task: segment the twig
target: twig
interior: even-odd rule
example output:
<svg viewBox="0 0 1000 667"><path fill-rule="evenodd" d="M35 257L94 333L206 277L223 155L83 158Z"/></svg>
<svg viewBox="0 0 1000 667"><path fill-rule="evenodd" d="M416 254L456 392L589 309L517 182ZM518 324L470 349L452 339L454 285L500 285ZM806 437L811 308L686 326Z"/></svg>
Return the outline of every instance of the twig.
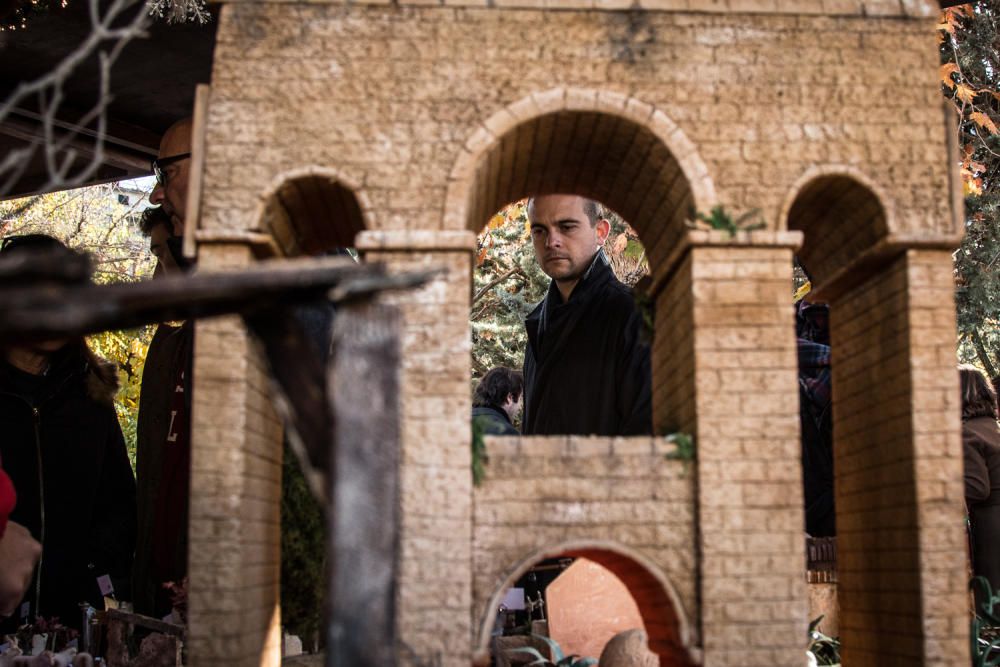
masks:
<svg viewBox="0 0 1000 667"><path fill-rule="evenodd" d="M476 292L472 301L474 305L477 302L494 287L504 281L508 278L515 274L519 274L524 278L524 274L520 267L515 266L497 278L493 280Z"/></svg>

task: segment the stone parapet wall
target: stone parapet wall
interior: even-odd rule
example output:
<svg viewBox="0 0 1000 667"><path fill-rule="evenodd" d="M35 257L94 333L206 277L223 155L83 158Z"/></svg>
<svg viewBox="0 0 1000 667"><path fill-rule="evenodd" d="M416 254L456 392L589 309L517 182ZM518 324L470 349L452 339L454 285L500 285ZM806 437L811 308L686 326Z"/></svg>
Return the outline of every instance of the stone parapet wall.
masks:
<svg viewBox="0 0 1000 667"><path fill-rule="evenodd" d="M537 559L604 546L651 563L668 581L678 607L671 611L685 628L697 619L696 570L694 508L694 464L670 460L665 456L676 448L663 438L610 438L565 436L561 437L486 437L486 448L489 457L484 480L473 492L473 610L479 629L478 642L482 645L492 627L491 602ZM685 631L693 641L694 625ZM642 561L632 565L641 570Z"/></svg>
<svg viewBox="0 0 1000 667"><path fill-rule="evenodd" d="M522 8L556 10L604 10L609 11L634 10L723 14L729 13L750 14L773 14L843 16L924 18L938 15L938 5L932 0L306 0L311 4L327 4L434 7L487 7L499 9ZM229 0L229 4L237 3L246 4L260 3L264 0ZM294 0L266 0L279 3L298 1Z"/></svg>
<svg viewBox="0 0 1000 667"><path fill-rule="evenodd" d="M677 127L703 162L719 202L735 213L758 208L769 227L782 229L784 207L805 174L818 165L843 165L864 174L886 192L890 232L953 232L944 126L937 81L937 46L930 21L848 16L599 12L379 6L230 4L221 13L208 116L202 227L252 229L259 226L260 200L278 175L314 167L333 169L356 188L368 224L381 229L480 228L487 221L454 219L446 208L450 179L461 154L493 136L484 123L498 113L535 94L557 88L613 93L651 111L649 123L659 114ZM541 123L532 143L551 174L580 166L567 156L546 156L544 148L561 129L558 123ZM632 137L627 133L609 139L619 156L629 154ZM587 96L565 96L550 109L586 106ZM659 230L641 230L646 246L654 245ZM886 54L891 54L894 67L885 67ZM595 96L592 110L603 111Z"/></svg>

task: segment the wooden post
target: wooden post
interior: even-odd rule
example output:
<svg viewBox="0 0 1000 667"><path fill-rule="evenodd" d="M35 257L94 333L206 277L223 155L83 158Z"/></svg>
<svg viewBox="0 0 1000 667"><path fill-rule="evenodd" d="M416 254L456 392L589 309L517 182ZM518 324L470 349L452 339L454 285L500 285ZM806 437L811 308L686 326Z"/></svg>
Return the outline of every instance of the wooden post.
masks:
<svg viewBox="0 0 1000 667"><path fill-rule="evenodd" d="M329 494L330 558L328 644L327 667L388 667L396 664L396 595L399 561L399 470L400 422L399 385L400 351L400 316L396 309L387 305L347 304L337 310L334 326L333 358L328 373L333 429Z"/></svg>

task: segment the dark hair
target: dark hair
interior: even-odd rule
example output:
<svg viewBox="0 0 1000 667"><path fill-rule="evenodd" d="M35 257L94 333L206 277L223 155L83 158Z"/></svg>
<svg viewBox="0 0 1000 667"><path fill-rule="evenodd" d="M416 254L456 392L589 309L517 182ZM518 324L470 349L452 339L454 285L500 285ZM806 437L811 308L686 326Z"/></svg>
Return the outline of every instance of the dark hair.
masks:
<svg viewBox="0 0 1000 667"><path fill-rule="evenodd" d="M139 222L139 228L144 236L150 236L152 232L157 226L161 225L165 226L168 232L172 234L172 223L170 218L161 206L147 208L142 211Z"/></svg>
<svg viewBox="0 0 1000 667"><path fill-rule="evenodd" d="M962 419L966 420L978 417L988 417L997 418L997 394L984 374L973 365L964 364L959 366L962 408Z"/></svg>
<svg viewBox="0 0 1000 667"><path fill-rule="evenodd" d="M602 219L604 213L601 205L597 202L591 199L582 196L583 202L583 211L588 218L592 227L595 226L598 220ZM527 200L526 209L530 220L531 213L536 197L532 197Z"/></svg>
<svg viewBox="0 0 1000 667"><path fill-rule="evenodd" d="M523 376L521 372L505 367L495 367L486 373L475 389L472 402L475 407L494 406L503 406L509 393L516 402L521 395L523 388Z"/></svg>
<svg viewBox="0 0 1000 667"><path fill-rule="evenodd" d="M0 244L0 252L19 252L26 249L35 250L50 250L54 248L66 250L67 246L56 238L44 234L36 233L14 236L5 237Z"/></svg>

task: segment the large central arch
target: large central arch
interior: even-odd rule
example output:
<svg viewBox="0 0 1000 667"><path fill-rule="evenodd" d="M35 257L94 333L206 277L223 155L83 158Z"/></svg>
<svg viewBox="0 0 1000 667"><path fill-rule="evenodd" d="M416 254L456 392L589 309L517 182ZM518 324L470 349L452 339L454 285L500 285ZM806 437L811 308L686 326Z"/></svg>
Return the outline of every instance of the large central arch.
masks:
<svg viewBox="0 0 1000 667"><path fill-rule="evenodd" d="M601 202L615 210L637 230L646 248L651 268L662 265L685 230L685 222L697 211L708 211L716 204L716 194L706 166L685 134L665 113L639 100L618 93L572 88L558 88L530 95L495 113L473 132L453 166L443 210L445 227L479 232L491 215L507 204L523 197L554 193L576 193Z"/></svg>

